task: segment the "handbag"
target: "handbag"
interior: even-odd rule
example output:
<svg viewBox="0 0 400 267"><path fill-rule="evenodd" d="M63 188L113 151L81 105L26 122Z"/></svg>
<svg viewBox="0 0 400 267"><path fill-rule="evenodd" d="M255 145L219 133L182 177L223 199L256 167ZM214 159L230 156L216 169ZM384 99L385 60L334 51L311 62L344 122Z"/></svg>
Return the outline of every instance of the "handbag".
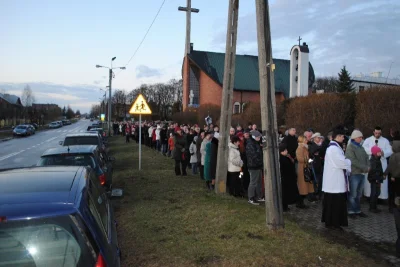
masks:
<svg viewBox="0 0 400 267"><path fill-rule="evenodd" d="M305 182L311 183L313 182L313 178L311 170L309 166L308 167L308 163L304 168L304 178Z"/></svg>
<svg viewBox="0 0 400 267"><path fill-rule="evenodd" d="M304 167L303 174L304 172L304 181L308 183L312 183L313 181L313 177L311 168L310 168L308 163L306 163ZM306 156L305 158L307 158Z"/></svg>

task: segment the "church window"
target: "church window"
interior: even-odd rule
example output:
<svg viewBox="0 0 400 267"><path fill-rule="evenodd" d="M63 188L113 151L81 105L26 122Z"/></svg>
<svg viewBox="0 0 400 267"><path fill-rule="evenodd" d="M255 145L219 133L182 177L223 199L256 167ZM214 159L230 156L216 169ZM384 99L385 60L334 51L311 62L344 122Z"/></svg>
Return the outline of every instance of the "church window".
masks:
<svg viewBox="0 0 400 267"><path fill-rule="evenodd" d="M194 66L190 66L189 91L190 92L192 92L192 96L190 97L194 98L189 101L191 101L190 104L197 105L199 104L199 70Z"/></svg>
<svg viewBox="0 0 400 267"><path fill-rule="evenodd" d="M239 102L235 102L233 108L233 114L237 114L240 113L240 108L241 106Z"/></svg>

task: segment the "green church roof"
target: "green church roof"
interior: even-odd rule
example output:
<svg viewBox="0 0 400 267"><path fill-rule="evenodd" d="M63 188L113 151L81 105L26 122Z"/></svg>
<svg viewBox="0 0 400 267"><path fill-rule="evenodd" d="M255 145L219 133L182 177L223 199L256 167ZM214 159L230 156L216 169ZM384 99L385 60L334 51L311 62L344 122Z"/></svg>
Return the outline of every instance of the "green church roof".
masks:
<svg viewBox="0 0 400 267"><path fill-rule="evenodd" d="M242 55L236 55L234 90L243 91L259 91L259 79L258 56ZM188 56L197 66L215 81L221 85L223 81L224 67L225 54L221 53L192 50ZM276 67L274 72L275 84L275 91L283 93L285 98L289 98L290 84L290 60L276 59L272 59ZM313 85L315 78L313 67L309 63L309 88Z"/></svg>

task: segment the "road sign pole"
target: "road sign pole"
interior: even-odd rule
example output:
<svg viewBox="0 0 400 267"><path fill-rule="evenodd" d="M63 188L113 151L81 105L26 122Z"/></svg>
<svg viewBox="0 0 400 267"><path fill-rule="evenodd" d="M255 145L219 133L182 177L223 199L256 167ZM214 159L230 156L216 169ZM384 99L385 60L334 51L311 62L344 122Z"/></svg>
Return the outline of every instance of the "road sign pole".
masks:
<svg viewBox="0 0 400 267"><path fill-rule="evenodd" d="M141 149L142 137L141 130L142 126L141 128L142 125L141 114L139 116L139 172L141 169Z"/></svg>

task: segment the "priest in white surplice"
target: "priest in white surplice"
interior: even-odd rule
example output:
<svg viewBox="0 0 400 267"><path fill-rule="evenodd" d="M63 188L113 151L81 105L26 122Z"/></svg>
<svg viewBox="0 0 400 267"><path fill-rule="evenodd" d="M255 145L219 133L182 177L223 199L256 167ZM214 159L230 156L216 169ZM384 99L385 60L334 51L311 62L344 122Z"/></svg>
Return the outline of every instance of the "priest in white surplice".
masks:
<svg viewBox="0 0 400 267"><path fill-rule="evenodd" d="M325 156L325 162L323 174L323 179L322 190L324 193L322 217L321 221L325 223L326 228L343 230L341 226L348 226L347 211L347 194L349 186L348 185L348 176L351 171L351 161L345 158L344 152L341 145L344 140L344 130L340 129L335 129L332 136L333 140L330 143Z"/></svg>
<svg viewBox="0 0 400 267"><path fill-rule="evenodd" d="M382 150L382 155L381 160L383 172L385 172L387 165L387 158L393 154L392 148L389 142L386 138L382 137L382 129L379 127L375 127L374 131L372 136L366 139L363 144L363 147L368 155L371 156L371 148L376 145ZM388 199L388 179L385 179L381 187L381 193L379 197L381 199ZM368 175L365 176L364 191L364 195L368 197L370 196L371 189L370 184L367 178Z"/></svg>

